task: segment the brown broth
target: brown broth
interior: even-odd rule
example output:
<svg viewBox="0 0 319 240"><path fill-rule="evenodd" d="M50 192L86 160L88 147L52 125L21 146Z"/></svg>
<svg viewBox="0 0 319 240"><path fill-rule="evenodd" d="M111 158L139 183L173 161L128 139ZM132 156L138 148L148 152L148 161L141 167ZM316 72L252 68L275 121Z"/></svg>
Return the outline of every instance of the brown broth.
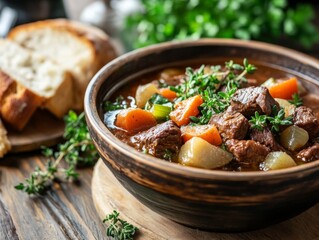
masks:
<svg viewBox="0 0 319 240"><path fill-rule="evenodd" d="M135 96L136 91L138 86L149 83L155 80L160 80L160 74L165 68L159 70L143 75L143 76L133 80L121 87L111 95L110 100L113 101L120 95L126 98L131 96ZM258 86L270 78L281 79L287 79L291 77L296 76L292 73L285 72L280 69L275 69L270 65L268 66L260 64L257 62L251 62L257 67L257 71L253 74L249 74L245 76L248 78L257 80ZM319 120L319 98L317 94L315 94L319 92L319 86L316 90L311 89L307 89L307 86L305 86L306 90L313 93L307 93L302 96L303 101L305 106L310 107L315 113ZM259 169L258 165L248 167L239 164L235 161L231 161L230 163L218 169L220 170L233 171L258 171ZM109 127L110 131L117 137L125 143L129 144L129 141L127 140L130 136L126 133L120 130L115 127L105 118L105 122ZM224 65L224 60L218 60L205 62L204 65ZM185 72L185 67L177 66L170 66L170 68L176 68L184 72ZM297 165L305 163L295 158ZM200 67L200 65L190 65L194 68ZM298 80L305 80L297 76ZM291 153L292 157L296 153ZM241 62L236 60L235 60L235 62Z"/></svg>

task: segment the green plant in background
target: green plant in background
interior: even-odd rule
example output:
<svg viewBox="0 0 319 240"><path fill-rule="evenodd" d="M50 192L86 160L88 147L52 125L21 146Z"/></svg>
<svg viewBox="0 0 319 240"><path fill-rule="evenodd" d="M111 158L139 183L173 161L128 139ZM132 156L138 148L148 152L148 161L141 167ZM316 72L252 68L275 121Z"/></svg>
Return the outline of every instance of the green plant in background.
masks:
<svg viewBox="0 0 319 240"><path fill-rule="evenodd" d="M300 4L294 7L289 6L287 0L160 0L140 0L145 11L135 13L126 18L126 31L130 37L134 37L133 41L134 47L141 47L169 40L196 39L206 37L252 39L270 42L282 41L288 39L292 44L306 48L310 48L315 43L319 42L319 35L318 31L311 21L315 18L313 9L310 5Z"/></svg>

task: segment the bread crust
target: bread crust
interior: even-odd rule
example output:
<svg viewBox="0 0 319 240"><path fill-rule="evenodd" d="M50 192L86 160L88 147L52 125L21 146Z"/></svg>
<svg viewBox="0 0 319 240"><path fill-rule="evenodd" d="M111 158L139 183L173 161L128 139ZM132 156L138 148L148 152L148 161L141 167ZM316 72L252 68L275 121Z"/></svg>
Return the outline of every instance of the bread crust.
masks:
<svg viewBox="0 0 319 240"><path fill-rule="evenodd" d="M0 158L2 158L7 152L11 150L11 144L8 138L7 137L7 132L2 123L1 118L0 121Z"/></svg>
<svg viewBox="0 0 319 240"><path fill-rule="evenodd" d="M65 31L74 36L91 50L93 62L85 69L83 69L82 73L75 75L73 72L74 85L76 94L74 94L74 103L73 108L77 110L83 110L83 99L87 85L96 72L107 63L113 59L117 56L117 54L109 38L103 31L91 26L76 22L68 20L62 19L55 19L53 20L47 20L35 22L18 26L11 30L12 31L8 34L8 38L14 41L17 39L19 34L25 32L31 32L35 30L44 29L48 28L53 29L60 31Z"/></svg>
<svg viewBox="0 0 319 240"><path fill-rule="evenodd" d="M20 84L3 71L0 71L0 115L4 122L13 128L18 130L22 130L25 126L37 108L42 105L45 99L43 97L39 96L30 90L26 88Z"/></svg>

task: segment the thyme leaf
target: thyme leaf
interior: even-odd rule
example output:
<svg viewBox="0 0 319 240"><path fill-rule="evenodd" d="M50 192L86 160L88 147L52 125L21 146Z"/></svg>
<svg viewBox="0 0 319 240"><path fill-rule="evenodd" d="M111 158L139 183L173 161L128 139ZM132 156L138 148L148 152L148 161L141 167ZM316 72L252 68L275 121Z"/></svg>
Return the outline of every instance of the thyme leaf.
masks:
<svg viewBox="0 0 319 240"><path fill-rule="evenodd" d="M94 164L98 158L98 154L95 148L89 134L85 120L84 113L78 115L74 112L70 111L64 120L66 125L64 135L65 142L59 145L58 146L56 151L51 148L43 148L43 154L51 159L50 160L42 171L39 167L36 167L34 172L30 174L30 177L26 179L24 183L20 183L14 187L17 189L23 191L29 194L44 194L51 186L53 182L58 176L63 175L66 180L73 180L77 179L79 175L76 171L76 168L80 166L90 166ZM67 166L66 168L60 167L63 160Z"/></svg>
<svg viewBox="0 0 319 240"><path fill-rule="evenodd" d="M132 240L138 228L124 220L123 220L119 217L120 213L115 210L113 210L113 212L105 217L105 219L103 219L103 223L104 223L108 222L108 226L106 230L106 235L113 238L117 240Z"/></svg>

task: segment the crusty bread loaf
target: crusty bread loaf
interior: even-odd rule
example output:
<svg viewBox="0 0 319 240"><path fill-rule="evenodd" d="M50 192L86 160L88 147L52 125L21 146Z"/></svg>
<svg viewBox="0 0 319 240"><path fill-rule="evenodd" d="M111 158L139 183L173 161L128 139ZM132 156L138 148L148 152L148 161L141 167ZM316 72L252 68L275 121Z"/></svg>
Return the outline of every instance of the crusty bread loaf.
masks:
<svg viewBox="0 0 319 240"><path fill-rule="evenodd" d="M11 149L11 145L7 137L7 132L2 123L0 119L0 158L1 158Z"/></svg>
<svg viewBox="0 0 319 240"><path fill-rule="evenodd" d="M65 71L58 65L46 57L23 48L16 43L8 40L0 39L0 115L5 122L17 129L22 129L28 121L36 109L40 106L46 108L58 117L62 117L71 107L73 103L72 98L72 79L70 73Z"/></svg>
<svg viewBox="0 0 319 240"><path fill-rule="evenodd" d="M112 59L116 57L115 51L107 35L99 29L79 23L61 19L48 20L22 25L15 28L9 33L8 38L16 42L29 49L31 49L53 59L65 69L72 73L74 81L74 102L73 109L83 110L83 99L87 85L95 73L104 65Z"/></svg>
<svg viewBox="0 0 319 240"><path fill-rule="evenodd" d="M29 120L37 108L43 104L44 98L38 95L32 91L28 89L23 86L18 82L5 73L0 70L0 115L5 122L12 127L19 130L22 130Z"/></svg>

